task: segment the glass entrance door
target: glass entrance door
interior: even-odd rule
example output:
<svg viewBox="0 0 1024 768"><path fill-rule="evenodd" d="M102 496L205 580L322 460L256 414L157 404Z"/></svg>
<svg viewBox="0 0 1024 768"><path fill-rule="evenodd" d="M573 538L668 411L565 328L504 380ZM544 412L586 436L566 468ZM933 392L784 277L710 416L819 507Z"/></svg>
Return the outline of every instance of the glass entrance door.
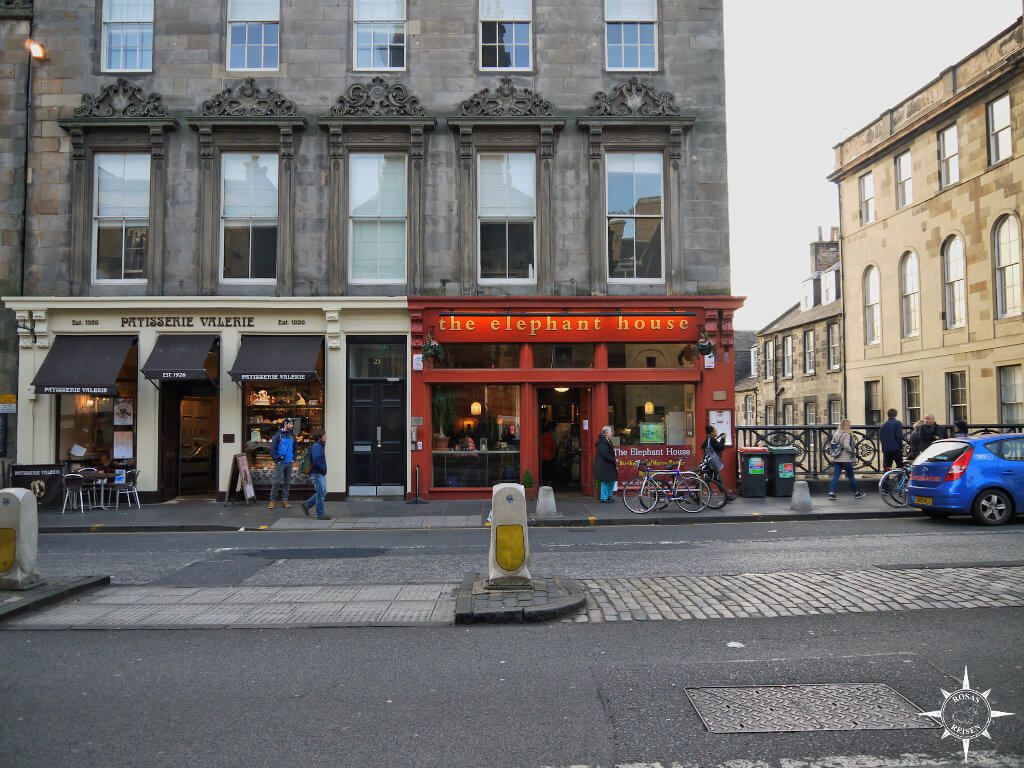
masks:
<svg viewBox="0 0 1024 768"><path fill-rule="evenodd" d="M381 496L404 495L406 487L406 340L402 337L374 339L351 339L348 345L348 428L347 465L348 493L353 496L364 495Z"/></svg>

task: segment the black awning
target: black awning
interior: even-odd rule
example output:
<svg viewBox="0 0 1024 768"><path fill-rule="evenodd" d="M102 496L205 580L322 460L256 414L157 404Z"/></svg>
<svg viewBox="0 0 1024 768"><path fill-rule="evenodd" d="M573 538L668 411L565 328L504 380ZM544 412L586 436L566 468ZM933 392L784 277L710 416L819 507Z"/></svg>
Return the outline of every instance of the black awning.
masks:
<svg viewBox="0 0 1024 768"><path fill-rule="evenodd" d="M32 383L39 394L89 394L110 396L117 393L117 377L136 338L132 336L92 336L58 335Z"/></svg>
<svg viewBox="0 0 1024 768"><path fill-rule="evenodd" d="M161 381L211 381L206 369L206 359L218 340L218 336L213 334L192 335L180 334L160 334L155 346L141 370L146 379Z"/></svg>
<svg viewBox="0 0 1024 768"><path fill-rule="evenodd" d="M323 343L323 336L251 336L243 336L240 348L234 364L229 374L234 381L301 381L318 379L318 364Z"/></svg>

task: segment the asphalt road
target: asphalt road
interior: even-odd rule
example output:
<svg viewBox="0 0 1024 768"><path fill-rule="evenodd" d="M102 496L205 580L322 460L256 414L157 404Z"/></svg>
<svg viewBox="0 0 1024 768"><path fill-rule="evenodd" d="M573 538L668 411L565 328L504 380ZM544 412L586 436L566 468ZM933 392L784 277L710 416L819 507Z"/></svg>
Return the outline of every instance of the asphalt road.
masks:
<svg viewBox="0 0 1024 768"><path fill-rule="evenodd" d="M539 528L530 530L534 573L573 577L607 578L807 570L845 570L871 566L892 566L1024 562L1024 522L1000 528L982 528L966 520L907 519L577 528ZM39 570L47 578L109 574L115 583L147 583L155 580L187 586L206 583L283 585L343 583L458 582L466 571L481 570L486 566L487 529L440 530L149 534L54 534L40 537Z"/></svg>

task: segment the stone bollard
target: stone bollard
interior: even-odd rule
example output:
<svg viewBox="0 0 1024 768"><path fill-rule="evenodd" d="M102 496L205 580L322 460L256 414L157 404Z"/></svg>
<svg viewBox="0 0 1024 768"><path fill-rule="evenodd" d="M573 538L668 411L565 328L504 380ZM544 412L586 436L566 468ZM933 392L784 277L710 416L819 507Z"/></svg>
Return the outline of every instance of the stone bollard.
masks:
<svg viewBox="0 0 1024 768"><path fill-rule="evenodd" d="M791 497L790 511L798 512L811 512L813 509L808 482L803 480L794 481L793 491Z"/></svg>
<svg viewBox="0 0 1024 768"><path fill-rule="evenodd" d="M19 488L0 489L0 589L25 590L42 584L36 570L38 535L38 519L36 498L30 490Z"/></svg>
<svg viewBox="0 0 1024 768"><path fill-rule="evenodd" d="M541 518L550 518L557 517L556 501L554 495L553 488L549 486L541 486L539 492L536 509L536 517Z"/></svg>
<svg viewBox="0 0 1024 768"><path fill-rule="evenodd" d="M490 546L487 585L500 587L515 586L531 586L531 578L529 569L530 553L528 541L528 525L524 485L516 483L502 483L494 486L492 492L492 523L490 529Z"/></svg>

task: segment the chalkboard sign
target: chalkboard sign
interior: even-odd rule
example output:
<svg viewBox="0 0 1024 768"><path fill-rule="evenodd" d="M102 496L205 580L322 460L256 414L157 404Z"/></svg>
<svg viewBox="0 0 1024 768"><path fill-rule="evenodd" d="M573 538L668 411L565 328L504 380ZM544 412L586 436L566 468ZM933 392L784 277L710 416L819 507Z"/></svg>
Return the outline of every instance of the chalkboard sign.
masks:
<svg viewBox="0 0 1024 768"><path fill-rule="evenodd" d="M225 502L244 501L247 505L255 503L256 497L248 465L247 457L243 454L234 454Z"/></svg>

